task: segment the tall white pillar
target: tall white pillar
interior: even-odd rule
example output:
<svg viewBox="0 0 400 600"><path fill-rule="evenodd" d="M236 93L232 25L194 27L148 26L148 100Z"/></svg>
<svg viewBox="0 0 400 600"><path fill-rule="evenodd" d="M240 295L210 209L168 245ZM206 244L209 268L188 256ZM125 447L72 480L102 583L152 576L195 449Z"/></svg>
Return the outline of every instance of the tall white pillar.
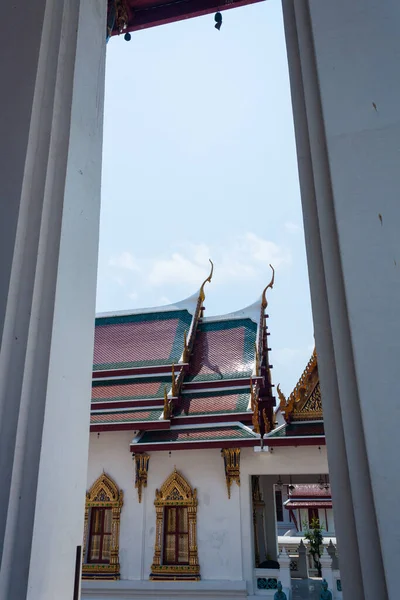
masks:
<svg viewBox="0 0 400 600"><path fill-rule="evenodd" d="M2 479L0 490L0 600L71 600L74 596L76 549L82 542L86 472L99 222L104 78L106 1L100 0L35 0L29 3L19 0L5 5L0 23L1 41L0 77L3 84L0 99L0 176L4 198L0 223L0 468Z"/></svg>
<svg viewBox="0 0 400 600"><path fill-rule="evenodd" d="M277 534L276 513L275 492L274 485L276 480L276 476L260 476L261 485L263 498L265 506L265 520L264 518L265 525L266 547L267 556L272 560L278 560L278 541Z"/></svg>
<svg viewBox="0 0 400 600"><path fill-rule="evenodd" d="M397 395L397 374L400 351L400 320L398 316L400 247L399 239L400 209L398 194L400 187L399 155L400 141L400 81L397 76L400 53L400 6L397 0L337 0L283 0L300 177L316 341L319 362L328 450L339 550L347 558L340 564L345 598L397 598L397 566L400 555L400 516L392 512L391 501L400 493L400 479L397 475L397 427L400 411Z"/></svg>

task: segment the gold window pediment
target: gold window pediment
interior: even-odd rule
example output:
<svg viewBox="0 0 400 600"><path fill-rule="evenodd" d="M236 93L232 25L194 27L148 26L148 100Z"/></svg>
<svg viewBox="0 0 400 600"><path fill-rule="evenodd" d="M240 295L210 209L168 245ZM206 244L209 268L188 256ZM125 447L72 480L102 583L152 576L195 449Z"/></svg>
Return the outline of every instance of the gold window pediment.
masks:
<svg viewBox="0 0 400 600"><path fill-rule="evenodd" d="M82 571L82 579L120 579L119 549L120 514L123 503L123 491L120 490L112 478L103 472L86 494L84 533L84 549ZM110 555L109 562L91 562L89 559L90 531L91 509L106 509L111 511L110 550Z"/></svg>
<svg viewBox="0 0 400 600"><path fill-rule="evenodd" d="M150 579L157 580L173 580L177 579L194 580L200 579L200 569L198 560L197 537L197 491L191 487L181 473L174 469L173 473L169 476L160 489L156 491L154 504L156 509L156 535L154 557L151 569ZM168 537L173 538L171 542L173 547L176 537L181 537L186 550L179 547L179 541L177 541L177 549L176 556L182 554L182 563L177 559L173 565L166 549L166 541ZM176 517L179 521L180 515L187 524L184 530L175 529L169 530L169 520L173 521ZM171 551L172 557L175 552Z"/></svg>

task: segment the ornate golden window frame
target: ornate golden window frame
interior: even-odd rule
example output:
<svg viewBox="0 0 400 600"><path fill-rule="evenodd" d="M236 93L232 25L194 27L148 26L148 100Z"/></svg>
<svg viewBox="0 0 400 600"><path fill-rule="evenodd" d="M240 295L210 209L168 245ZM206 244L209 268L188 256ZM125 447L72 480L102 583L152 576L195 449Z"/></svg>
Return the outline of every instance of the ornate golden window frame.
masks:
<svg viewBox="0 0 400 600"><path fill-rule="evenodd" d="M154 502L156 509L156 531L154 555L150 578L152 580L200 580L200 568L198 559L197 536L197 489L193 490L185 478L175 468L173 472L165 481L160 490L156 489L156 497ZM162 558L164 518L164 508L168 506L182 506L188 508L189 530L189 565L162 565Z"/></svg>
<svg viewBox="0 0 400 600"><path fill-rule="evenodd" d="M120 578L119 549L120 514L123 503L123 491L119 489L114 480L104 472L94 483L86 495L84 533L82 576L83 579L110 579L114 580ZM103 564L87 563L89 524L90 509L94 507L112 508L112 537L110 559L110 564Z"/></svg>

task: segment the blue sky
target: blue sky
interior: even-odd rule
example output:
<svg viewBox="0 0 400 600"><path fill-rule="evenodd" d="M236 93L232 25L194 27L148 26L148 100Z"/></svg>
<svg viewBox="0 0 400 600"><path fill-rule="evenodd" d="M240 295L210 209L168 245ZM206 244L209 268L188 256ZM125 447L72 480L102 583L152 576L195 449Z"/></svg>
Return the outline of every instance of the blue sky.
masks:
<svg viewBox="0 0 400 600"><path fill-rule="evenodd" d="M274 365L273 378L287 392L291 391L310 357L313 346L313 333L285 45L280 2L270 1L224 12L221 32L215 30L212 15L134 33L130 43L115 37L108 43L107 57L101 223L97 307L100 312L161 305L181 300L195 292L208 273L208 257L215 262L214 278L206 291L206 315L224 314L253 304L270 278L269 262L276 268L275 287L269 295L271 361Z"/></svg>

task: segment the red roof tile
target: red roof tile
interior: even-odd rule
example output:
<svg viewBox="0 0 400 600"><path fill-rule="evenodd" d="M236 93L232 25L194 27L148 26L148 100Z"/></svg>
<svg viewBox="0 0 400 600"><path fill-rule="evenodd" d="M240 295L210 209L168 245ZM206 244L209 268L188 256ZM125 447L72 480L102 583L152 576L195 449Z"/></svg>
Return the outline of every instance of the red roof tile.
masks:
<svg viewBox="0 0 400 600"><path fill-rule="evenodd" d="M189 329L192 317L185 309L180 311L165 312L119 317L96 318L94 357L94 370L104 370L152 365L170 364L179 361L183 350L183 339L184 331Z"/></svg>
<svg viewBox="0 0 400 600"><path fill-rule="evenodd" d="M284 503L285 509L291 509L314 508L332 508L332 500L322 501L323 500L317 501L293 501L289 500Z"/></svg>
<svg viewBox="0 0 400 600"><path fill-rule="evenodd" d="M185 394L181 397L180 404L174 415L175 416L190 416L206 414L231 413L246 412L249 400L250 390L246 393L232 393L220 392L222 393Z"/></svg>
<svg viewBox="0 0 400 600"><path fill-rule="evenodd" d="M323 488L321 489L318 484L299 484L294 486L294 489L290 493L290 498L331 498L331 493L330 488L327 489Z"/></svg>
<svg viewBox="0 0 400 600"><path fill-rule="evenodd" d="M159 419L162 413L159 409L154 410L121 411L97 413L91 413L91 424L121 423L132 422L154 421Z"/></svg>
<svg viewBox="0 0 400 600"><path fill-rule="evenodd" d="M171 377L162 379L154 378L145 380L139 379L134 381L122 383L110 383L99 385L93 385L92 390L92 402L99 402L115 400L119 400L155 398L162 398L164 391L164 385L171 385Z"/></svg>
<svg viewBox="0 0 400 600"><path fill-rule="evenodd" d="M249 377L253 371L255 358L254 353L254 345L256 338L257 325L248 319L203 323L199 326L196 336L193 355L190 364L189 379L197 381L241 377Z"/></svg>

